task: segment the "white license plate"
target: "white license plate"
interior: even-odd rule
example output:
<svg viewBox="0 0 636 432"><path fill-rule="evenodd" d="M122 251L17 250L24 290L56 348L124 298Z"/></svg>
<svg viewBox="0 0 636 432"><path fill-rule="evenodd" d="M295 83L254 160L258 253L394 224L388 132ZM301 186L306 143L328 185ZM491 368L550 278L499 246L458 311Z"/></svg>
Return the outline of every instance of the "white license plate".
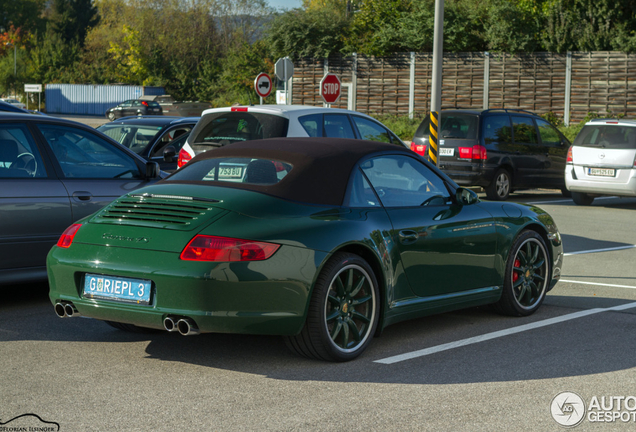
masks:
<svg viewBox="0 0 636 432"><path fill-rule="evenodd" d="M241 178L243 173L243 167L237 166L229 167L225 167L221 166L219 172L219 178Z"/></svg>
<svg viewBox="0 0 636 432"><path fill-rule="evenodd" d="M454 148L439 148L439 155L442 156L453 156L454 154Z"/></svg>
<svg viewBox="0 0 636 432"><path fill-rule="evenodd" d="M588 175L593 176L597 176L614 177L615 175L615 169L607 169L593 168L589 168L588 171Z"/></svg>
<svg viewBox="0 0 636 432"><path fill-rule="evenodd" d="M150 280L145 280L90 274L85 274L83 295L87 298L96 298L119 301L130 303L146 305L150 304L151 287L152 283Z"/></svg>

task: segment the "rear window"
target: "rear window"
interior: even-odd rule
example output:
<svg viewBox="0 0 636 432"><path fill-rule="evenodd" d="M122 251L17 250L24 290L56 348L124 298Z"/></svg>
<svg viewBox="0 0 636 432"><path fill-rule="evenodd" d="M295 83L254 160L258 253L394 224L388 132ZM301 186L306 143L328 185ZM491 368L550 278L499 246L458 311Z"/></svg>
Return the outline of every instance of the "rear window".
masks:
<svg viewBox="0 0 636 432"><path fill-rule="evenodd" d="M147 146L160 132L164 128L161 126L141 126L129 124L117 124L113 125L109 124L105 124L96 129L138 154L141 154Z"/></svg>
<svg viewBox="0 0 636 432"><path fill-rule="evenodd" d="M243 112L223 112L210 114L202 117L193 131L189 143L196 145L204 145L221 146L232 143L250 140L262 139L280 137L286 137L288 128L288 119L268 114Z"/></svg>
<svg viewBox="0 0 636 432"><path fill-rule="evenodd" d="M455 113L451 114L442 114L442 123L440 129L440 137L450 139L476 139L477 135L478 121L478 116L476 115L460 113ZM428 136L429 132L430 117L426 117L420 124L415 134L416 137L421 137Z"/></svg>
<svg viewBox="0 0 636 432"><path fill-rule="evenodd" d="M240 183L256 185L272 185L277 183L283 179L292 169L292 165L288 163L270 159L248 158L241 158L237 157L231 158L216 158L206 159L189 164L169 177L168 181L210 181Z"/></svg>
<svg viewBox="0 0 636 432"><path fill-rule="evenodd" d="M636 127L616 125L598 124L600 125L585 125L572 144L576 146L597 147L623 149L636 149Z"/></svg>
<svg viewBox="0 0 636 432"><path fill-rule="evenodd" d="M440 137L448 139L476 139L477 133L478 116L467 114L443 114L440 130Z"/></svg>

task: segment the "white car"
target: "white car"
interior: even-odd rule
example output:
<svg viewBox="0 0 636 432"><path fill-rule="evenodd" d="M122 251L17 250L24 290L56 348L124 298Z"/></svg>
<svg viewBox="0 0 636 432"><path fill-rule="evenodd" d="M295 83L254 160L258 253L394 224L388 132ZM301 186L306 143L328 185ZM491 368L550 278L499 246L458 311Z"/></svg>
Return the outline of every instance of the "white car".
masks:
<svg viewBox="0 0 636 432"><path fill-rule="evenodd" d="M23 103L22 103L16 99L10 98L1 98L0 100L22 109L26 109L26 105Z"/></svg>
<svg viewBox="0 0 636 432"><path fill-rule="evenodd" d="M326 137L363 139L393 143L406 146L398 137L385 126L368 115L347 110L312 106L288 105L259 105L255 106L239 106L209 109L203 112L202 116L178 154L178 168L182 167L194 157L200 153L229 144L241 141L280 137Z"/></svg>
<svg viewBox="0 0 636 432"><path fill-rule="evenodd" d="M565 173L566 188L572 192L572 197L575 203L581 205L590 205L596 196L613 196L636 197L636 121L624 120L597 119L587 123L579 133L568 151Z"/></svg>

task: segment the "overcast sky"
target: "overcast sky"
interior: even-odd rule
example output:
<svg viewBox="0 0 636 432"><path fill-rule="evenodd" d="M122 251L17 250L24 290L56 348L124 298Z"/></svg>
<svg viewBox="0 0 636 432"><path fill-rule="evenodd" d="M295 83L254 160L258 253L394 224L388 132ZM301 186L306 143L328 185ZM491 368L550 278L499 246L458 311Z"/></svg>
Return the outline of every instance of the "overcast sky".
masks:
<svg viewBox="0 0 636 432"><path fill-rule="evenodd" d="M302 6L302 0L268 0L268 1L270 5L271 6L275 8L281 8L290 9L297 8Z"/></svg>

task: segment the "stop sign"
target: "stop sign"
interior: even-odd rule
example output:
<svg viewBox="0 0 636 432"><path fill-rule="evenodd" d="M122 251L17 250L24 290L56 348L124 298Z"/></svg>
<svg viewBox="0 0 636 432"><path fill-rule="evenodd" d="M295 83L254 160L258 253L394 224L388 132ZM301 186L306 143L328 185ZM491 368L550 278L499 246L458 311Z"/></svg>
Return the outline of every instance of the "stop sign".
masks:
<svg viewBox="0 0 636 432"><path fill-rule="evenodd" d="M331 104L337 102L340 97L341 93L341 82L337 75L331 73L327 73L322 79L320 83L320 94L325 103Z"/></svg>

